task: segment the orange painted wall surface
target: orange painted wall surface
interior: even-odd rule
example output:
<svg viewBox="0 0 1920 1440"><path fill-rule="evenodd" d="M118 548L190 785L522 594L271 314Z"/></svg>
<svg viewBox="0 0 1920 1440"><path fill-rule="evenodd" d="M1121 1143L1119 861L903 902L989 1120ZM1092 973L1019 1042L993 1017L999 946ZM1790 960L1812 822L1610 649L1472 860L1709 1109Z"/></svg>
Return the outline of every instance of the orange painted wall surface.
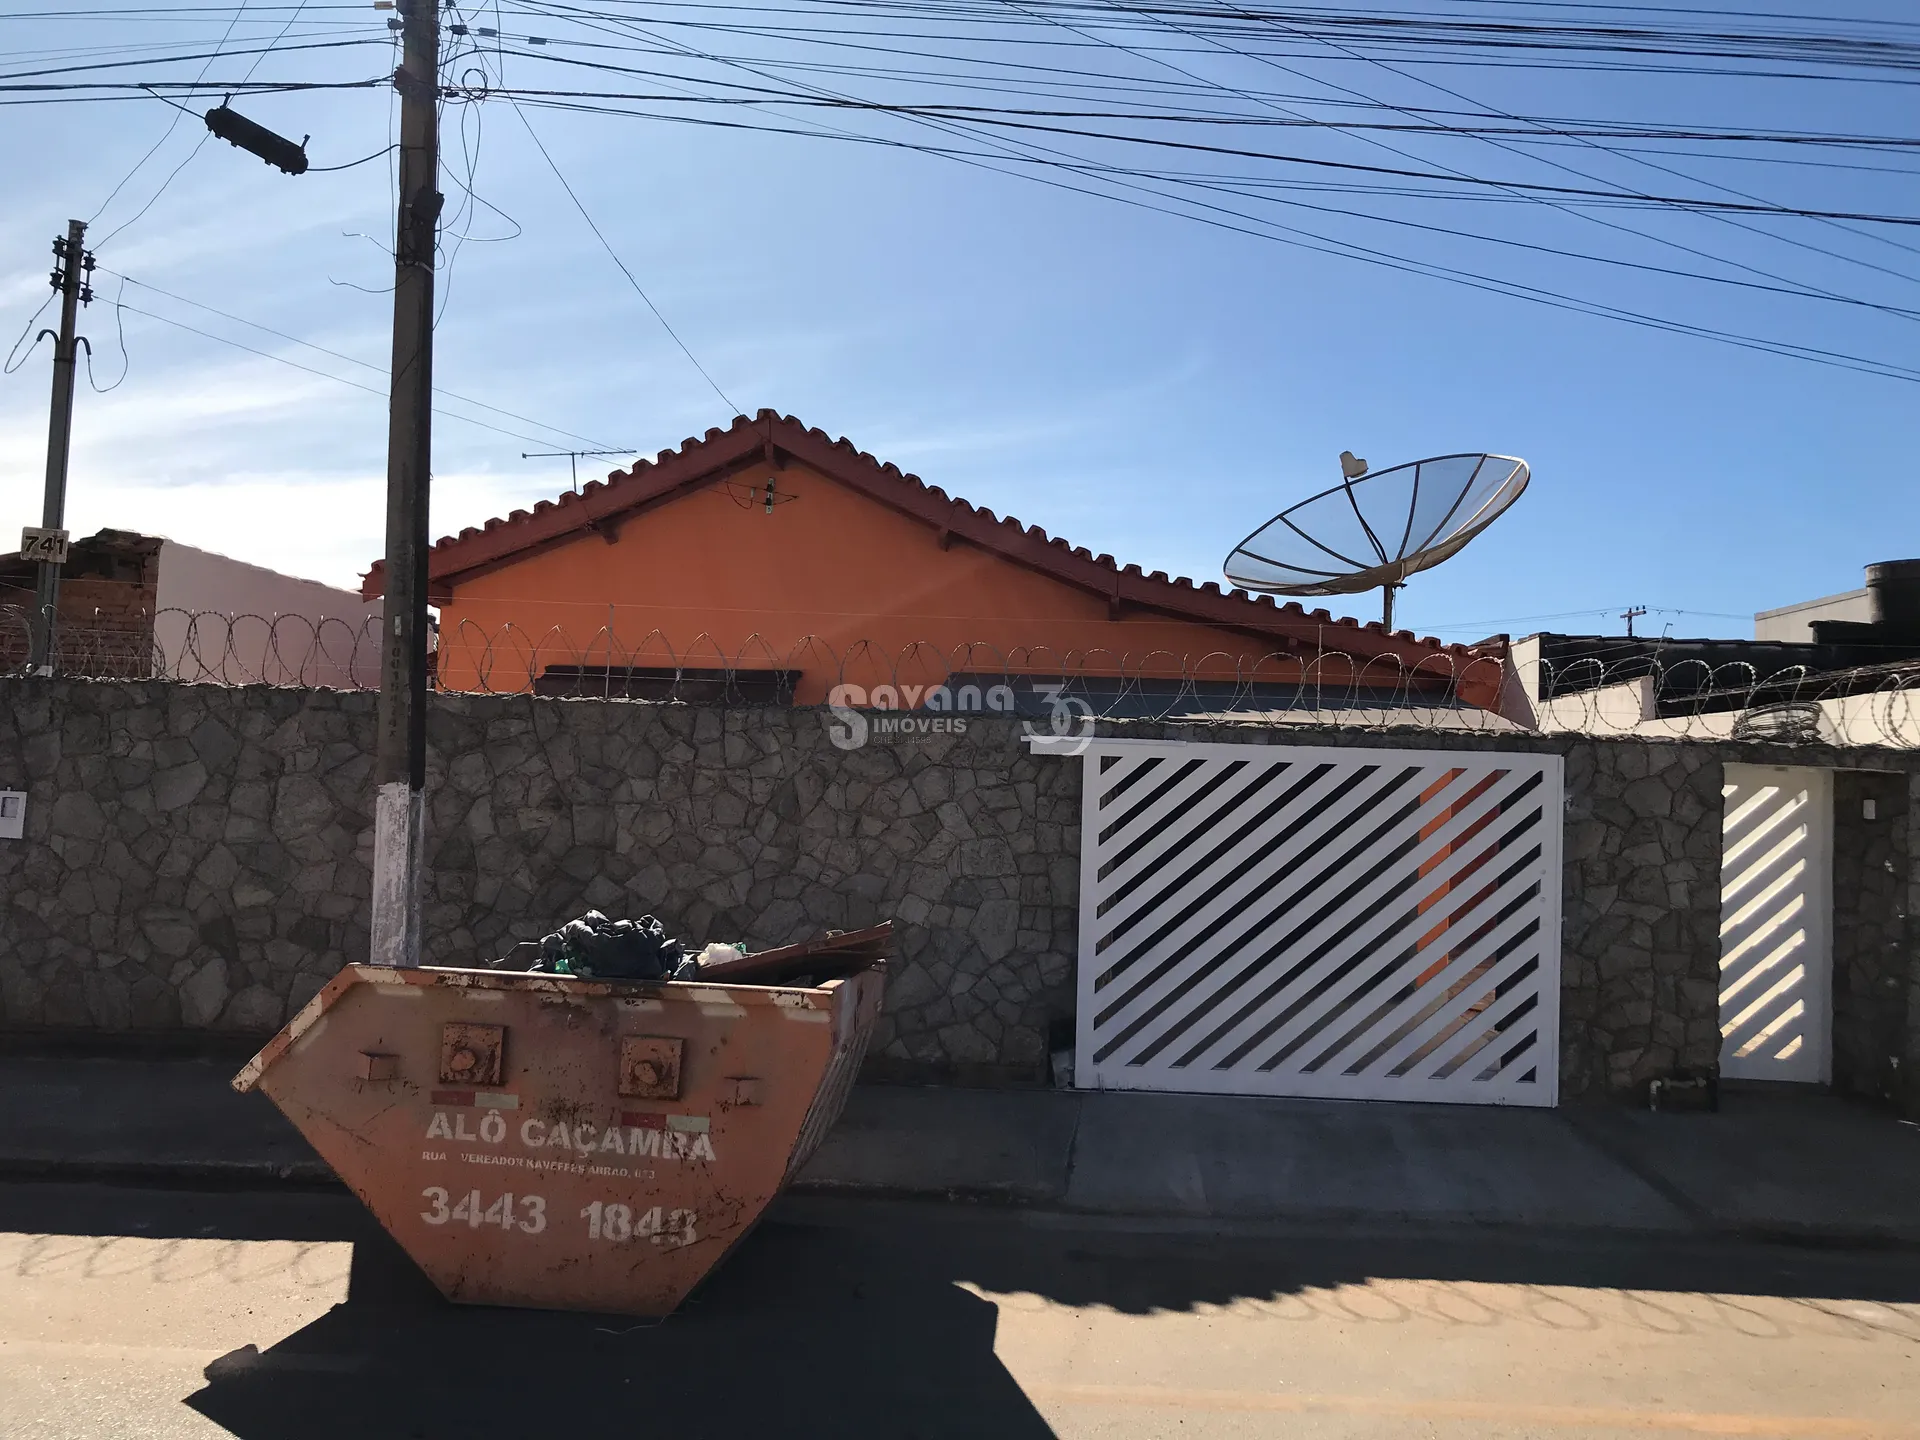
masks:
<svg viewBox="0 0 1920 1440"><path fill-rule="evenodd" d="M795 497L771 509L746 496L772 473L763 465L624 519L613 544L590 532L454 583L453 599L441 605L440 678L446 689L523 690L531 673L549 664L736 666L804 671L796 700L819 704L834 683L937 682L951 669L1058 671L1069 654L1086 673L1178 675L1212 655L1204 673L1231 680L1236 663L1265 680L1297 679L1298 662L1278 660L1279 643L1151 613L1108 619L1107 601L958 540L944 551L933 528L797 464L789 464L776 477L777 492Z"/></svg>

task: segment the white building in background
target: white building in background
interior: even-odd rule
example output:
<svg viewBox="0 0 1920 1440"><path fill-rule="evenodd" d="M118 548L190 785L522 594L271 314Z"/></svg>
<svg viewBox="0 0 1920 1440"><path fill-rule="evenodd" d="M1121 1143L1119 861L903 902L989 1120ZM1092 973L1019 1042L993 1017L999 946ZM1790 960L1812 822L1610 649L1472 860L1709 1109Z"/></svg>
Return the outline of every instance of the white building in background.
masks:
<svg viewBox="0 0 1920 1440"><path fill-rule="evenodd" d="M65 673L115 679L169 678L192 682L298 684L364 689L378 685L380 603L364 601L355 590L341 589L159 537L108 529L72 541L61 578L56 629L57 663ZM0 672L25 663L37 567L17 554L0 555Z"/></svg>
<svg viewBox="0 0 1920 1440"><path fill-rule="evenodd" d="M382 603L362 600L357 592L290 575L165 538L160 545L154 608L154 639L166 673L183 680L208 679L371 689L379 684L378 624Z"/></svg>
<svg viewBox="0 0 1920 1440"><path fill-rule="evenodd" d="M1858 589L1759 612L1754 616L1754 640L1763 642L1811 643L1813 639L1812 622L1820 620L1841 620L1865 623L1873 619L1872 592L1865 588Z"/></svg>
<svg viewBox="0 0 1920 1440"><path fill-rule="evenodd" d="M162 537L155 608L245 614L289 614L356 618L380 614L380 603L362 601L357 592L290 575Z"/></svg>

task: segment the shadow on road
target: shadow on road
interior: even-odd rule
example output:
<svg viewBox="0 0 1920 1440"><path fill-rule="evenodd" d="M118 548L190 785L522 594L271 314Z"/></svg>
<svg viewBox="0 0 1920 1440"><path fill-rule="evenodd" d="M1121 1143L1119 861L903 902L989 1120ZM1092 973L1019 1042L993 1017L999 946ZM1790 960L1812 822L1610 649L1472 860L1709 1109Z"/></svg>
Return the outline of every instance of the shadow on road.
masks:
<svg viewBox="0 0 1920 1440"><path fill-rule="evenodd" d="M1000 1304L1044 1301L1140 1314L1250 1301L1280 1318L1386 1328L1419 1312L1450 1323L1578 1332L1605 1316L1668 1336L1698 1323L1702 1305L1666 1305L1671 1296L1777 1296L1884 1302L1920 1302L1920 1251L1833 1251L1674 1237L1658 1240L1470 1230L1364 1233L1336 1228L1267 1234L1114 1224L1051 1213L946 1205L795 1199L784 1202L673 1318L660 1322L446 1305L354 1200L337 1193L229 1193L28 1184L0 1186L0 1230L38 1234L353 1242L348 1300L292 1335L267 1334L208 1368L206 1385L186 1402L242 1440L346 1436L427 1440L624 1433L706 1437L1028 1437L1052 1432L994 1353ZM1416 1295L1350 1290L1375 1279L1444 1282ZM1748 1324L1741 1307L1709 1304L1726 1314L1710 1324Z"/></svg>
<svg viewBox="0 0 1920 1440"><path fill-rule="evenodd" d="M619 1434L730 1437L747 1436L1042 1437L1053 1433L994 1355L997 1306L929 1272L872 1262L857 1231L769 1227L757 1235L681 1312L665 1322L448 1306L384 1237L357 1240L348 1302L257 1356L243 1350L208 1367L209 1384L186 1403L243 1440L303 1440L307 1437L404 1437L413 1440Z"/></svg>

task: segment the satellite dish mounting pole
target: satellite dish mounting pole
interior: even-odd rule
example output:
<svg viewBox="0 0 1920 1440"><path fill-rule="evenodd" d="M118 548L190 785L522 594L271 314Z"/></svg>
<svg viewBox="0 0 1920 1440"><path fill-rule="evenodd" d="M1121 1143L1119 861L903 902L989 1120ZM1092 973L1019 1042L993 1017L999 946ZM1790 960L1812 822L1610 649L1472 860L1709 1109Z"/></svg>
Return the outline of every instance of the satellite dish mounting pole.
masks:
<svg viewBox="0 0 1920 1440"><path fill-rule="evenodd" d="M1400 587L1398 582L1389 581L1383 588L1383 622L1385 630L1389 633L1393 631L1394 619L1394 602L1395 590Z"/></svg>

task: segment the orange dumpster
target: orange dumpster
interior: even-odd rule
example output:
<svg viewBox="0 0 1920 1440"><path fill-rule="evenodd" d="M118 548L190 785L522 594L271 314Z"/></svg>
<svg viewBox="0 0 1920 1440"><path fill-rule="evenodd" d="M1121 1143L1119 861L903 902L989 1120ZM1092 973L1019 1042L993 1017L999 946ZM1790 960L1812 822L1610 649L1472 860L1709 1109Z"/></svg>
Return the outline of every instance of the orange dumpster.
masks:
<svg viewBox="0 0 1920 1440"><path fill-rule="evenodd" d="M727 962L711 981L629 982L485 970L351 966L340 973L234 1078L235 1089L265 1091L450 1301L658 1316L668 1314L752 1227L783 1184L816 1149L844 1105L880 1007L887 927ZM808 970L825 983L749 983Z"/></svg>

